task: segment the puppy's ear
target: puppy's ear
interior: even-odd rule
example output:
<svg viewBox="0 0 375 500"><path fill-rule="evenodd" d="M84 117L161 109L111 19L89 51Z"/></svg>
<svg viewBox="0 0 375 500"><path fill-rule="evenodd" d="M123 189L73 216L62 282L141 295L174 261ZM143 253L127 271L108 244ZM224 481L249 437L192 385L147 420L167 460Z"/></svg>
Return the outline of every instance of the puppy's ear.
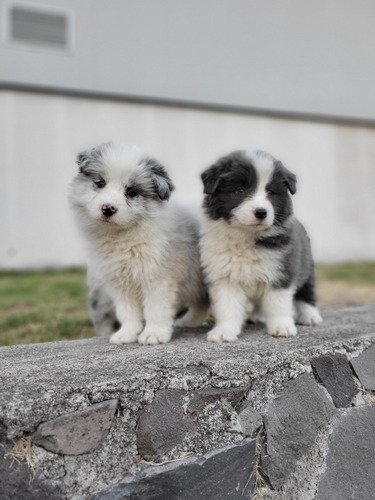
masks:
<svg viewBox="0 0 375 500"><path fill-rule="evenodd" d="M86 173L89 169L90 165L97 162L102 156L103 152L111 143L105 143L88 149L78 154L77 157L76 162L78 166L81 173Z"/></svg>
<svg viewBox="0 0 375 500"><path fill-rule="evenodd" d="M207 169L201 174L201 178L204 186L204 194L212 194L217 188L219 184L221 179L220 175L222 171L221 165L215 164Z"/></svg>
<svg viewBox="0 0 375 500"><path fill-rule="evenodd" d="M158 196L161 200L168 200L171 194L175 187L172 181L167 173L165 169L157 160L151 158L147 160L147 166L150 170L152 175L152 179Z"/></svg>
<svg viewBox="0 0 375 500"><path fill-rule="evenodd" d="M83 152L82 152L77 155L76 163L78 166L81 173L84 171L85 167L89 161L89 157L86 150Z"/></svg>
<svg viewBox="0 0 375 500"><path fill-rule="evenodd" d="M280 169L282 173L283 177L283 179L288 188L288 189L293 196L296 192L296 186L297 180L296 176L285 167L281 162L277 162L277 165Z"/></svg>

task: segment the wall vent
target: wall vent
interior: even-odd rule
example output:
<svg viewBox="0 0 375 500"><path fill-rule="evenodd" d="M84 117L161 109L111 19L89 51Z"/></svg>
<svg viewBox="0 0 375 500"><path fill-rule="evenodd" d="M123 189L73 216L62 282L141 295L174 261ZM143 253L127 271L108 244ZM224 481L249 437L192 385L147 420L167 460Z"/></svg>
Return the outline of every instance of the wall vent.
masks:
<svg viewBox="0 0 375 500"><path fill-rule="evenodd" d="M72 47L71 32L71 16L67 13L59 11L49 10L34 6L30 7L22 4L14 4L9 6L8 14L7 33L7 39L10 43L24 46L33 47L48 48L60 50L67 50Z"/></svg>

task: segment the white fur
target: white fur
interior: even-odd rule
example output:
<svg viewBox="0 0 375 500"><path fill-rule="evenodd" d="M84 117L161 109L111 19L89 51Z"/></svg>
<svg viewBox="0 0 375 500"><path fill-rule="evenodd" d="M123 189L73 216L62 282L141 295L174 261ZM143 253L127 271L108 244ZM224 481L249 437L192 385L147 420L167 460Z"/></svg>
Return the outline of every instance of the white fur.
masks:
<svg viewBox="0 0 375 500"><path fill-rule="evenodd" d="M295 301L296 313L296 323L302 325L310 326L314 326L322 322L322 318L320 313L317 307L311 305L301 301Z"/></svg>
<svg viewBox="0 0 375 500"><path fill-rule="evenodd" d="M91 180L87 180L81 174L72 182L71 201L79 223L86 237L90 259L90 275L98 276L96 282L104 284L114 304L117 317L121 324L120 329L111 336L110 343L123 344L137 341L145 345L169 342L172 334L174 318L179 306L192 306L193 311L188 311L188 315L179 321L183 324L205 322L208 305L199 301L205 293L200 267L196 236L197 222L190 212L176 205L148 197L127 198L124 194L127 183L135 175L147 184L150 172L142 167L143 154L138 148L120 145L113 145L105 151L101 160L104 166L106 186L98 190L93 189ZM116 207L117 212L109 218L103 217L102 208L106 203Z"/></svg>

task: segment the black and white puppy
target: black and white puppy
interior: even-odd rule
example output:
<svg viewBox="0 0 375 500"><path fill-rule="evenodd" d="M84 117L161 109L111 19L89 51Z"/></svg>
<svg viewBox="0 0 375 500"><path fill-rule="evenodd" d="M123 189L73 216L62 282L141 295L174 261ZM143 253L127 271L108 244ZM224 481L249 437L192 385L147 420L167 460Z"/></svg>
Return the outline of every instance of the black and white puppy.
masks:
<svg viewBox="0 0 375 500"><path fill-rule="evenodd" d="M198 326L206 320L208 306L208 298L199 261L199 230L197 218L189 211L168 201L174 186L164 167L137 147L124 144L105 143L86 151L78 155L79 172L70 186L70 201L88 245L88 277L91 318L98 333L110 333L116 316L121 326L110 338L112 344L123 344L137 341L143 344L167 343L171 338L175 314L179 309L189 307L187 314L178 320L178 326Z"/></svg>
<svg viewBox="0 0 375 500"><path fill-rule="evenodd" d="M264 318L269 334L281 337L295 336L297 332L294 319L295 311L297 324L314 325L323 321L316 306L314 268L309 239L303 226L293 215L291 195L296 192L296 177L271 155L261 151L236 151L222 158L202 174L205 196L203 205L204 211L201 241L201 260L209 290L213 313L216 319L216 325L208 334L208 340L218 342L227 342L236 340L241 331L246 315L247 299L254 303L254 319Z"/></svg>

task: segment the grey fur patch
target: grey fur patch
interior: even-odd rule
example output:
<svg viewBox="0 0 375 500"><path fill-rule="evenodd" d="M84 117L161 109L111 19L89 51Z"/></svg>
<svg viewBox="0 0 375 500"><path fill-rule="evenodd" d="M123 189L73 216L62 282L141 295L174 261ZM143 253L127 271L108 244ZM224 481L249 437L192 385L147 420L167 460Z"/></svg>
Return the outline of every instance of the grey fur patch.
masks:
<svg viewBox="0 0 375 500"><path fill-rule="evenodd" d="M110 147L111 143L107 142L94 147L88 149L78 154L76 162L79 167L79 171L85 175L89 176L101 172L103 168L101 163L103 156L104 152Z"/></svg>
<svg viewBox="0 0 375 500"><path fill-rule="evenodd" d="M175 187L172 181L166 171L164 167L154 158L148 157L142 164L144 168L148 170L151 175L154 191L158 196L162 200L168 200L171 194Z"/></svg>
<svg viewBox="0 0 375 500"><path fill-rule="evenodd" d="M89 305L89 315L96 333L100 335L108 335L114 332L118 324L117 317L116 317L114 304L107 291L105 280L101 278L95 269L88 267Z"/></svg>

